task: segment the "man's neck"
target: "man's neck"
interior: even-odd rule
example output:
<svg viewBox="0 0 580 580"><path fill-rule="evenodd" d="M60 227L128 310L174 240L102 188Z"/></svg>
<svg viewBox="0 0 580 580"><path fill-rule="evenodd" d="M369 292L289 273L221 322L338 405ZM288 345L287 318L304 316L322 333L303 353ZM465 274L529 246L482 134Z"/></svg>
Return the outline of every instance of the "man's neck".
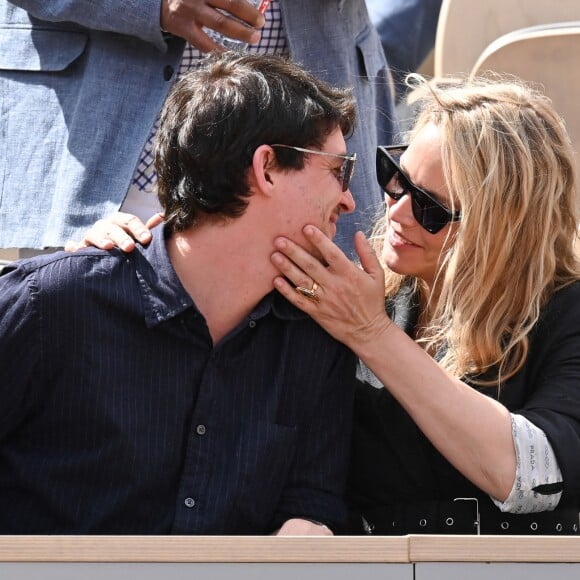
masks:
<svg viewBox="0 0 580 580"><path fill-rule="evenodd" d="M245 318L255 307L262 298L272 290L272 281L276 273L269 261L270 246L257 235L242 231L238 219L222 224L201 224L194 226L187 231L173 234L167 241L167 250L173 266L182 284L205 319L215 345Z"/></svg>

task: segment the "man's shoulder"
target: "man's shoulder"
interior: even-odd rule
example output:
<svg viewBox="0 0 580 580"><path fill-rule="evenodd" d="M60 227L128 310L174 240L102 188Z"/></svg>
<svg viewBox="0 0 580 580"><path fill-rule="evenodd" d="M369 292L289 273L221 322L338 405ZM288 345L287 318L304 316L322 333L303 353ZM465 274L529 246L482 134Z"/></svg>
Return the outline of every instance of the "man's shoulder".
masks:
<svg viewBox="0 0 580 580"><path fill-rule="evenodd" d="M106 278L110 280L111 274L121 266L131 261L119 250L105 251L94 248L87 248L76 252L59 251L51 254L41 255L16 261L5 266L1 274L0 280L6 285L24 283L32 283L40 289L62 289L87 283L92 278Z"/></svg>

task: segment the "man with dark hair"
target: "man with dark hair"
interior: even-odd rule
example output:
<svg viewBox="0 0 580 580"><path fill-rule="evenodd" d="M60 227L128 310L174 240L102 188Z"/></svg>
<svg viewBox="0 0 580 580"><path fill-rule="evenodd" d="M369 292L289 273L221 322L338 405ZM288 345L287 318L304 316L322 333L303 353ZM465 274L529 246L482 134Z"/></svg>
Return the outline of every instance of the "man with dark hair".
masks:
<svg viewBox="0 0 580 580"><path fill-rule="evenodd" d="M153 242L129 255L92 249L37 257L9 265L0 278L0 533L81 533L328 534L345 520L343 493L349 444L355 357L271 289L276 272L270 261L275 236L286 235L305 245L302 226L313 222L333 237L340 214L354 209L349 185L356 157L347 155L344 137L353 127L355 104L350 92L329 87L298 66L278 57L227 54L212 58L176 83L162 112L156 156L160 198L167 219L155 234ZM314 300L320 299L315 281L307 280L297 289Z"/></svg>

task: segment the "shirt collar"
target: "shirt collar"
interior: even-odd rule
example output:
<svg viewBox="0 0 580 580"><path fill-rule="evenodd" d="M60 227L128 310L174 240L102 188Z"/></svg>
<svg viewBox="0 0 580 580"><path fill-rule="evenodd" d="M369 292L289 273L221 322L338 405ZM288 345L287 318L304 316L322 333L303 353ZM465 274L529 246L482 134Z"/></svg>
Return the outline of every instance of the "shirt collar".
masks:
<svg viewBox="0 0 580 580"><path fill-rule="evenodd" d="M193 305L193 301L182 285L172 265L167 252L166 243L167 231L163 225L153 230L153 239L147 247L138 245L134 255L137 277L140 285L146 323L149 328L177 316Z"/></svg>
<svg viewBox="0 0 580 580"><path fill-rule="evenodd" d="M261 311L263 316L271 310L274 315L280 319L285 320L301 320L309 318L307 314L294 306L281 295L277 291L273 290L260 302L254 311L251 318L257 318L256 314Z"/></svg>
<svg viewBox="0 0 580 580"><path fill-rule="evenodd" d="M147 246L138 245L132 257L135 261L136 273L140 286L144 309L144 315L147 327L152 327L177 316L195 305L193 301L182 285L170 261L166 245L167 231L163 225L154 229L152 242ZM283 320L299 320L308 318L308 315L296 308L278 293L273 290L260 301L250 315L251 319L259 319L270 313Z"/></svg>

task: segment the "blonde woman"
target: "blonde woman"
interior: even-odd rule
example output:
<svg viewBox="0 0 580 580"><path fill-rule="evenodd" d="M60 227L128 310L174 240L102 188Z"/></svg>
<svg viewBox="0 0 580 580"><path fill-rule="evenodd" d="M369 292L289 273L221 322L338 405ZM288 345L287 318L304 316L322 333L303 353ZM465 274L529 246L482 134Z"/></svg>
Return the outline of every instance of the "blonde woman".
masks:
<svg viewBox="0 0 580 580"><path fill-rule="evenodd" d="M272 260L283 275L274 280L278 290L356 353L362 362L356 404L349 497L353 510L353 531L380 534L431 533L577 534L580 484L580 266L574 250L578 223L573 151L562 122L547 99L527 86L495 79L430 87L407 146L378 148L376 175L385 194L386 211L374 240L376 253L359 231L355 241L362 268L353 265L332 242L313 226L305 226L306 237L328 262L326 267L286 238L278 238Z"/></svg>

